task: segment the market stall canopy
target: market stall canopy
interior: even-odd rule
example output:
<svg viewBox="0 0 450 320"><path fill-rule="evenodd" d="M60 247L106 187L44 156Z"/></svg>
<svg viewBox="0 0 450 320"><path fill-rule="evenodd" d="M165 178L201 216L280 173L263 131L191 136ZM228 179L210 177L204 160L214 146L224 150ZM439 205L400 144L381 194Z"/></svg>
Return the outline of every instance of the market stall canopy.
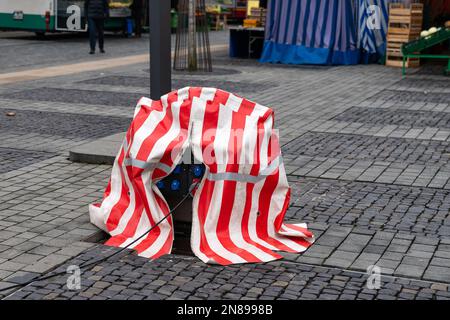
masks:
<svg viewBox="0 0 450 320"><path fill-rule="evenodd" d="M265 62L295 64L305 64L332 65L365 63L376 60L385 54L389 3L403 3L407 5L419 1L415 0L273 0L269 2L266 29L264 50L260 61Z"/></svg>
<svg viewBox="0 0 450 320"><path fill-rule="evenodd" d="M268 6L268 13L266 25L266 33L264 50L260 62L276 62L296 64L316 64L320 65L337 64L355 64L359 62L359 54L353 8L351 0L271 0Z"/></svg>

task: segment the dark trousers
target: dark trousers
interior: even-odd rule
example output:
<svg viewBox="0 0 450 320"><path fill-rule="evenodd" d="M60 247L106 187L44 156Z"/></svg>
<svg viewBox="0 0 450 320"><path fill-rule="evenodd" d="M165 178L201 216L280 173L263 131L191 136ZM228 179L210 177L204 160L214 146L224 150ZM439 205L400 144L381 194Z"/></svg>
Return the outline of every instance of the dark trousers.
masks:
<svg viewBox="0 0 450 320"><path fill-rule="evenodd" d="M98 34L98 41L100 50L103 50L104 46L104 18L88 18L88 25L89 33L90 47L91 51L95 51L97 36Z"/></svg>

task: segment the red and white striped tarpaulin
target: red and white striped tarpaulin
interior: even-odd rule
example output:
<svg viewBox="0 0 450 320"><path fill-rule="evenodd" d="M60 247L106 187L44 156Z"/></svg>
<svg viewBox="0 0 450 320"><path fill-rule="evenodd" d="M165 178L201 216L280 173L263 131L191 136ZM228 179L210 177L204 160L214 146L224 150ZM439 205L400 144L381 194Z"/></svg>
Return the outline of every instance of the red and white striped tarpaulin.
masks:
<svg viewBox="0 0 450 320"><path fill-rule="evenodd" d="M290 198L290 190L282 161L278 139L273 130L274 115L271 109L219 89L186 87L163 96L158 102L142 97L135 110L134 117L114 163L110 179L101 204L90 205L91 222L111 235L106 244L123 248L142 235L171 211L155 183L171 173L180 160L184 151L190 146L196 160L205 164L206 170L203 178L194 194L191 245L194 254L206 263L226 265L236 263L263 262L283 258L274 251L303 252L315 239L305 224L287 224L283 222ZM132 246L140 256L154 259L171 252L174 234L172 219L171 216Z"/></svg>

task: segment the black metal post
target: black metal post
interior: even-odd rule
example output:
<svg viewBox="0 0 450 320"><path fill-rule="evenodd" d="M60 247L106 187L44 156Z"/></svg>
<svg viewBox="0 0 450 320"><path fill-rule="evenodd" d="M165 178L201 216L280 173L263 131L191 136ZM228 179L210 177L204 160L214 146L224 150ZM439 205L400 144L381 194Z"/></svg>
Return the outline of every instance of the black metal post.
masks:
<svg viewBox="0 0 450 320"><path fill-rule="evenodd" d="M150 49L150 96L152 100L158 100L163 95L171 91L171 35L170 24L171 18L170 14L171 6L171 1L165 0L149 0L149 15Z"/></svg>

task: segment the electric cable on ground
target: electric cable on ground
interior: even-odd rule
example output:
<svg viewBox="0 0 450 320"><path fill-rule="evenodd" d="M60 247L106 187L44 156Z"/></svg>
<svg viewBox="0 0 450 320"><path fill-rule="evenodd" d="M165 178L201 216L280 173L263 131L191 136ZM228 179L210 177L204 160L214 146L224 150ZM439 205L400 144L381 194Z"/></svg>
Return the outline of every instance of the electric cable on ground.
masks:
<svg viewBox="0 0 450 320"><path fill-rule="evenodd" d="M170 216L171 216L178 207L192 195L192 190L197 186L199 182L195 182L197 183L192 184L188 193L171 209L167 215L166 215L153 226L148 230L140 236L124 247L110 255L94 261L88 262L79 266L80 269L88 267L92 265L98 264L107 260L121 253L127 249L145 236ZM0 292L10 290L16 288L22 288L34 282L46 280L50 278L68 273L65 271L61 271L56 273L50 274L46 276L37 277L26 282L9 286L10 287L0 288Z"/></svg>

